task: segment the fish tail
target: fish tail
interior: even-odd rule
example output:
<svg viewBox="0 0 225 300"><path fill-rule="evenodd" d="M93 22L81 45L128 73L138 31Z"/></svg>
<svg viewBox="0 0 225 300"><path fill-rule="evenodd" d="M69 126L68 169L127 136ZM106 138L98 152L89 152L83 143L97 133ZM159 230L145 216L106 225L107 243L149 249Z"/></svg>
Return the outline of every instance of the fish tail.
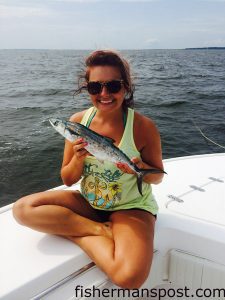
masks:
<svg viewBox="0 0 225 300"><path fill-rule="evenodd" d="M142 172L138 172L140 173L137 173L137 182L138 190L141 195L142 196L143 196L142 191L142 183L144 174Z"/></svg>
<svg viewBox="0 0 225 300"><path fill-rule="evenodd" d="M167 174L164 170L158 169L152 168L154 169L142 169L138 168L134 163L134 167L137 174L137 184L139 193L143 196L142 191L142 187L143 177L147 174L156 174L163 173Z"/></svg>

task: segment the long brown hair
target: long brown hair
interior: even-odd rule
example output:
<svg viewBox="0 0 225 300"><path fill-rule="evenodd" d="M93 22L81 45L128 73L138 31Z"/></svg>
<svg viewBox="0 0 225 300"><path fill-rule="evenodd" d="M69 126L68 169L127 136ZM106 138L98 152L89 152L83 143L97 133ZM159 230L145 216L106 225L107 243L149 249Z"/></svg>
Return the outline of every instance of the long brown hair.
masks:
<svg viewBox="0 0 225 300"><path fill-rule="evenodd" d="M78 85L78 89L74 92L74 96L78 94L83 91L82 90L86 89L86 85L89 80L90 68L96 66L110 66L117 67L120 71L124 86L126 91L126 95L123 104L123 108L126 109L129 107L133 108L134 104L133 96L135 88L132 81L129 63L118 53L116 51L108 50L98 50L93 52L86 58L85 63L85 71L79 76Z"/></svg>

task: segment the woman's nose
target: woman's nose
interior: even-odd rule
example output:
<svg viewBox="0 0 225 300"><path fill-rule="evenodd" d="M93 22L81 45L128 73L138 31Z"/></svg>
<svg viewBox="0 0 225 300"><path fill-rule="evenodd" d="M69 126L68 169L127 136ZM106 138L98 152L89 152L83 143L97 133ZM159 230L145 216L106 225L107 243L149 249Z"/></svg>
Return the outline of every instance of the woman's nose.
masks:
<svg viewBox="0 0 225 300"><path fill-rule="evenodd" d="M104 95L102 96L107 95L109 94L109 93L106 87L107 86L103 86L102 90L101 91L100 95Z"/></svg>

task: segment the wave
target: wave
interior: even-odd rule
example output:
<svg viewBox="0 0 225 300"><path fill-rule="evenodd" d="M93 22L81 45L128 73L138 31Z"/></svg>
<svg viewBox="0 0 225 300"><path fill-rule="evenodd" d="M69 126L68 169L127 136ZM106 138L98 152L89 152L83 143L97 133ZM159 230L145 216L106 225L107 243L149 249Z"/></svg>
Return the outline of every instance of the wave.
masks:
<svg viewBox="0 0 225 300"><path fill-rule="evenodd" d="M182 100L175 100L173 101L161 101L161 102L159 101L155 103L153 103L153 106L168 107L179 107L177 106L188 104L188 101Z"/></svg>
<svg viewBox="0 0 225 300"><path fill-rule="evenodd" d="M196 98L200 100L203 98L203 99L216 100L222 99L223 101L225 98L225 97L223 93L210 92L201 92L193 90L188 90L190 91L186 91L186 95L187 94L191 96L193 95Z"/></svg>
<svg viewBox="0 0 225 300"><path fill-rule="evenodd" d="M185 79L187 76L183 74L179 74L174 76L169 76L167 73L166 75L158 76L153 76L152 79L162 80L171 81L169 80Z"/></svg>
<svg viewBox="0 0 225 300"><path fill-rule="evenodd" d="M8 94L2 96L4 96L10 98L19 98L19 97L23 98L41 96L54 96L58 95L63 96L71 96L73 95L73 91L72 90L64 89L59 89L52 88L48 89L32 90L30 90L29 89L22 91L8 92Z"/></svg>
<svg viewBox="0 0 225 300"><path fill-rule="evenodd" d="M44 113L42 114L49 113L55 113L55 111L59 112L60 111L65 110L69 107L63 106L54 105L54 106L43 107L39 106L23 106L19 107L15 106L11 106L0 108L0 112L7 114L16 113Z"/></svg>

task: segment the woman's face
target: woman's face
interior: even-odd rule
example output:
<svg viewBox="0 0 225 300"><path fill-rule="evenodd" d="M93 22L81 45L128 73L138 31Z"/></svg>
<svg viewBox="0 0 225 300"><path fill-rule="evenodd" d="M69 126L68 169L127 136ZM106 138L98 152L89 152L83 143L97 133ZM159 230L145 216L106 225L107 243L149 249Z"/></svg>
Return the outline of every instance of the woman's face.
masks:
<svg viewBox="0 0 225 300"><path fill-rule="evenodd" d="M99 94L93 95L89 94L93 104L98 110L103 111L113 111L122 108L122 104L124 100L125 94L125 89L123 84L122 83L121 89L116 93L109 93L106 86L104 86ZM95 66L90 68L89 73L89 83L90 81L101 82L106 82L114 80L122 80L121 75L119 69L115 67L111 66Z"/></svg>

